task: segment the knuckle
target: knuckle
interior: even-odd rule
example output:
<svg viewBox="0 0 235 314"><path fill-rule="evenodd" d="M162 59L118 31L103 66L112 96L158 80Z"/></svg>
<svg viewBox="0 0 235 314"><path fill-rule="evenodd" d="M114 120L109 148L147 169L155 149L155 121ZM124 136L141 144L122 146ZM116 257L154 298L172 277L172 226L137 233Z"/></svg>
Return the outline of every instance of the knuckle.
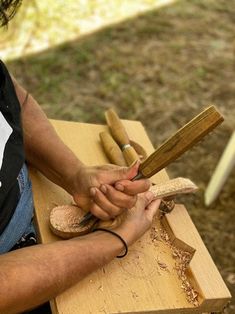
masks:
<svg viewBox="0 0 235 314"><path fill-rule="evenodd" d="M118 198L117 191L115 189L110 186L107 186L107 192L106 194L110 201L114 202L114 203L118 202L119 196Z"/></svg>
<svg viewBox="0 0 235 314"><path fill-rule="evenodd" d="M102 195L99 189L97 189L95 196L93 198L94 201L98 203L102 202Z"/></svg>

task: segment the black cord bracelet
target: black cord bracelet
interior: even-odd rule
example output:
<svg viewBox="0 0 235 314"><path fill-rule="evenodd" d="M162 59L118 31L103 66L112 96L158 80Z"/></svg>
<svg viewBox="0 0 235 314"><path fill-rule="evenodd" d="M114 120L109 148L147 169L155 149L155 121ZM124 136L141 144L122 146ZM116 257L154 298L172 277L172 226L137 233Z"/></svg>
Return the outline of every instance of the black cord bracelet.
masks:
<svg viewBox="0 0 235 314"><path fill-rule="evenodd" d="M94 228L96 229L92 230L93 232L98 231L102 231L112 234L118 238L120 239L123 244L125 248L125 252L121 255L117 256L117 258L122 258L126 256L128 252L128 247L126 243L122 237L118 234L111 230L102 228Z"/></svg>

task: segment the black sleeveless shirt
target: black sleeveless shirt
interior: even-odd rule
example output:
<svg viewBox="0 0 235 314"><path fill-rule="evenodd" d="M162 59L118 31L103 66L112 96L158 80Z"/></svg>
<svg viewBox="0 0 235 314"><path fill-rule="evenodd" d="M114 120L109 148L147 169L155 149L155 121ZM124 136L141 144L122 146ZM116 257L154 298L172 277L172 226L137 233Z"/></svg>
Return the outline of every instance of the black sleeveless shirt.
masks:
<svg viewBox="0 0 235 314"><path fill-rule="evenodd" d="M17 177L22 167L25 160L23 145L23 139L20 114L20 106L13 83L7 69L0 59L0 234L2 233L10 220L18 203L19 197L19 187Z"/></svg>

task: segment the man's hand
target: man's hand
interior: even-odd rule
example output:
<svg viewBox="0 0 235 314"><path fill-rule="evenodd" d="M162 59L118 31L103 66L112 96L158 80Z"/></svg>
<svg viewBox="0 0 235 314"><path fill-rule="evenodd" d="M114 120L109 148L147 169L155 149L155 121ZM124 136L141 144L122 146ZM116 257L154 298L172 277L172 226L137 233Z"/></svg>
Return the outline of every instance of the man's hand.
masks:
<svg viewBox="0 0 235 314"><path fill-rule="evenodd" d="M126 218L124 222L118 227L114 230L124 238L127 242L128 246L132 244L137 240L151 227L152 221L158 210L160 205L161 201L160 199L154 200L154 196L152 192L148 191L139 195L136 203L134 207L128 210Z"/></svg>
<svg viewBox="0 0 235 314"><path fill-rule="evenodd" d="M113 165L108 165L93 167L80 166L78 170L75 174L71 182L71 188L68 189L79 207L92 212L97 217L103 220L108 220L117 216L122 213L126 209L130 209L135 205L138 193L142 193L148 190L150 186L149 180L140 180L132 182L131 180L138 172L139 162L130 167L120 167Z"/></svg>
<svg viewBox="0 0 235 314"><path fill-rule="evenodd" d="M33 97L30 95L25 103L26 91L14 80L15 89L22 108L22 118L24 137L24 142L26 157L27 161L40 171L50 180L63 188L72 195L75 201L80 207L90 211L96 216L101 219L106 220L119 215L124 209L128 209L134 206L136 201L136 194L148 191L150 184L148 180L142 180L131 182L131 179L137 174L139 165L138 163L129 168L111 165L95 167L86 167L65 144L61 140L58 136L42 110Z"/></svg>

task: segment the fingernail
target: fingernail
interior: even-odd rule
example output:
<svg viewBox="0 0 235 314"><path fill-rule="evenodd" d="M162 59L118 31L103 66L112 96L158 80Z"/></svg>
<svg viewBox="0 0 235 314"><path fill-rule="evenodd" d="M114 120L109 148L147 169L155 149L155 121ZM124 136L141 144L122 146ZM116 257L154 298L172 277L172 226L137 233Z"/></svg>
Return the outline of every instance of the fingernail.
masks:
<svg viewBox="0 0 235 314"><path fill-rule="evenodd" d="M145 193L145 198L150 202L153 198L153 193L149 191Z"/></svg>
<svg viewBox="0 0 235 314"><path fill-rule="evenodd" d="M105 195L107 191L107 187L105 185L101 185L100 189Z"/></svg>
<svg viewBox="0 0 235 314"><path fill-rule="evenodd" d="M95 187L91 187L93 188L90 188L90 196L93 196L91 197L95 196L96 192L96 188Z"/></svg>
<svg viewBox="0 0 235 314"><path fill-rule="evenodd" d="M115 188L120 191L124 191L124 189L123 185L119 184L117 184L116 183Z"/></svg>

